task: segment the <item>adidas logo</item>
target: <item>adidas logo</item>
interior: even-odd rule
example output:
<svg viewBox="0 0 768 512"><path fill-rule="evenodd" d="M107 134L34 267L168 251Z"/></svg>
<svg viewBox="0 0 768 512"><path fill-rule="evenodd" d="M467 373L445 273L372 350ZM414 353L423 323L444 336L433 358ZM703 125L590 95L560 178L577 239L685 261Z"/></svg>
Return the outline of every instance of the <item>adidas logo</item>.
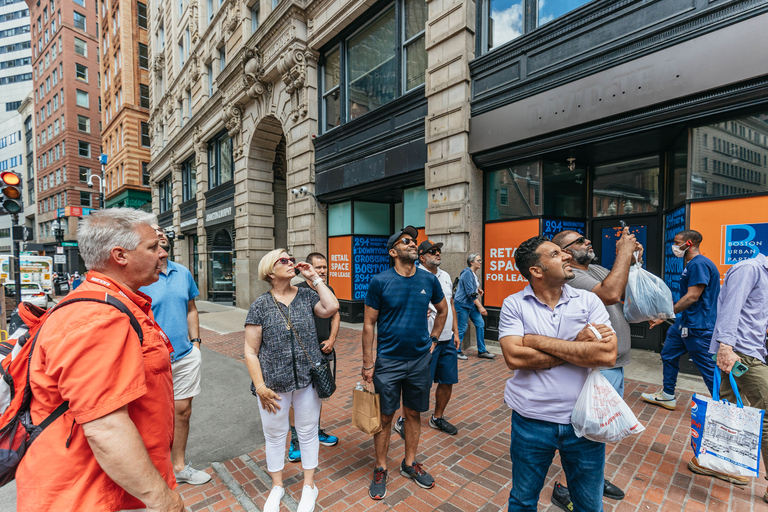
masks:
<svg viewBox="0 0 768 512"><path fill-rule="evenodd" d="M426 294L425 290L423 288L422 291L420 293L422 294Z"/></svg>

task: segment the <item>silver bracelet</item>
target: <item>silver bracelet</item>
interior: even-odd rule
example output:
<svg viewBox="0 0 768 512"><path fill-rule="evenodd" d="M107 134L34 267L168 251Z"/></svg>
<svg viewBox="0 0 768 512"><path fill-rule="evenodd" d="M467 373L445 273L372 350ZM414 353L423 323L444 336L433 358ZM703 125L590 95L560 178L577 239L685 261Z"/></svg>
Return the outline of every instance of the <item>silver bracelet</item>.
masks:
<svg viewBox="0 0 768 512"><path fill-rule="evenodd" d="M363 370L369 370L374 368L375 364L368 367L362 367Z"/></svg>
<svg viewBox="0 0 768 512"><path fill-rule="evenodd" d="M265 386L265 382L261 382L263 383L255 389L255 392L259 392L258 391L261 387Z"/></svg>
<svg viewBox="0 0 768 512"><path fill-rule="evenodd" d="M313 287L317 287L318 285L319 284L324 282L323 279L318 277L317 279L312 282Z"/></svg>

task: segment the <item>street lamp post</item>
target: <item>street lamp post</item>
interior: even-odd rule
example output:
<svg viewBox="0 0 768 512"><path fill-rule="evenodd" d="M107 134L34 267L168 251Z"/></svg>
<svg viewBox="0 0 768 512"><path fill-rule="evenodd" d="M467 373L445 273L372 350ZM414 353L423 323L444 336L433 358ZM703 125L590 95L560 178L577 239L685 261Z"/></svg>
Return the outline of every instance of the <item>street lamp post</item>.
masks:
<svg viewBox="0 0 768 512"><path fill-rule="evenodd" d="M99 179L99 205L103 210L104 206L103 181L103 177L99 176L91 175L88 180L87 185L90 189L93 187L93 179L95 178Z"/></svg>

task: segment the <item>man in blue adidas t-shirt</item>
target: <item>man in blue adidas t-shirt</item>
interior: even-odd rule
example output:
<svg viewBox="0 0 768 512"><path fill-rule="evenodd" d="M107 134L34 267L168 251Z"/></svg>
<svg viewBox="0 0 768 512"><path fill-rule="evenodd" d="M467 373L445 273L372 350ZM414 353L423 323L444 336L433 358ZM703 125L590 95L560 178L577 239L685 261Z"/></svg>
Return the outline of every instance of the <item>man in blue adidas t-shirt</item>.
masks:
<svg viewBox="0 0 768 512"><path fill-rule="evenodd" d="M655 393L642 393L641 398L645 401L672 410L676 408L675 392L680 357L687 352L701 374L711 394L716 363L711 358L709 350L717 315L717 303L720 291L720 272L710 259L700 254L699 249L703 236L695 230L687 230L675 235L672 247L674 254L678 257L683 257L685 264L680 280L681 298L674 306L675 313L680 314L674 325L668 331L661 355L663 366L663 390ZM651 327L661 324L662 320L650 321Z"/></svg>
<svg viewBox="0 0 768 512"><path fill-rule="evenodd" d="M434 480L415 459L421 428L420 413L428 410L431 386L430 371L431 356L447 317L448 308L440 282L432 273L420 271L414 265L418 258L417 231L413 226L408 226L390 237L387 244L388 253L394 260L395 266L377 275L371 280L365 302L364 326L362 340L363 361L362 376L366 382L373 382L380 399L382 430L374 436L376 465L369 491L371 499L378 500L386 497L387 457L391 434L390 427L395 412L399 409L401 393L405 420L405 455L400 468L401 474L412 479L423 488L434 487ZM437 311L432 331L428 331L428 311L431 302ZM377 356L374 364L373 350L374 326L377 332Z"/></svg>

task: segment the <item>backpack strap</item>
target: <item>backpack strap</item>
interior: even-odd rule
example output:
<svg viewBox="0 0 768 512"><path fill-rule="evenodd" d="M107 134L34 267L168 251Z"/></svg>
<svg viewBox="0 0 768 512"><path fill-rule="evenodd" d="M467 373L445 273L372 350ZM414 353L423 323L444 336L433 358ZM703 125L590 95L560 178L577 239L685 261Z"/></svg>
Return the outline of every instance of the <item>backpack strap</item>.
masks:
<svg viewBox="0 0 768 512"><path fill-rule="evenodd" d="M130 322L138 337L141 344L143 345L144 336L140 324L128 307L121 301L115 297L104 292L86 292L74 297L61 301L48 312L43 322L56 310L67 305L80 302L96 302L111 305L128 316ZM30 379L31 361L37 338L42 329L42 325L40 325L32 340L28 358L28 366L26 386L22 409L28 408L31 401ZM61 404L47 417L38 425L38 435L48 426L65 413L69 408L69 402L66 401Z"/></svg>

